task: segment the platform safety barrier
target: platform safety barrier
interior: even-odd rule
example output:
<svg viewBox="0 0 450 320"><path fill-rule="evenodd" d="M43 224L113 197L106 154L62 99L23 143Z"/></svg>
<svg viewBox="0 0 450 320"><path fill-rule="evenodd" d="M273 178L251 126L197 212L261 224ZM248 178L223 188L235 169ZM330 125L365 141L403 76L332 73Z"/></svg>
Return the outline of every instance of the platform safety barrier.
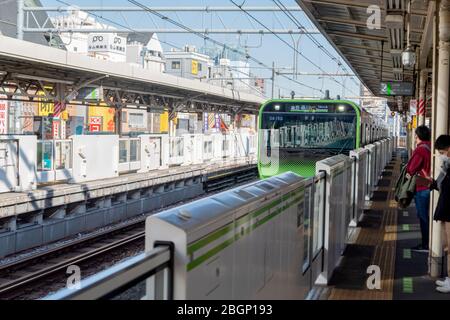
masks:
<svg viewBox="0 0 450 320"><path fill-rule="evenodd" d="M206 162L247 158L250 162L256 158L256 134L243 131L224 134L220 133L208 134L185 134L181 136L170 137L166 134L143 134L136 137L120 137L116 135L76 135L64 140L36 140L36 136L30 135L0 135L0 173L5 172L0 177L0 192L23 191L29 191L35 189L38 184L61 182L77 183L102 179L113 178L125 173L136 172L143 173L155 170L166 169L170 166L187 166Z"/></svg>
<svg viewBox="0 0 450 320"><path fill-rule="evenodd" d="M138 296L122 295L125 299L154 299L169 298L171 295L155 295L156 290L168 283L172 286L166 289L176 299L304 299L314 285L327 284L340 260L352 229L362 217L365 204L381 174L383 167L392 159L393 139L385 139L377 143L350 152L350 156L338 155L318 162L316 166L316 177L304 178L290 172L235 188L200 200L172 208L146 219L146 255L155 255L161 243L173 245L173 274L166 273L146 280ZM80 290L60 292L48 299L73 299L81 297L91 299L109 295L107 288L121 278L129 265L125 262L94 276L82 281ZM145 281L140 272L135 275L127 274L126 283L135 283ZM88 294L88 289L94 292L96 287L102 288L102 294Z"/></svg>
<svg viewBox="0 0 450 320"><path fill-rule="evenodd" d="M42 183L69 179L72 173L72 140L37 140L37 171L38 181Z"/></svg>

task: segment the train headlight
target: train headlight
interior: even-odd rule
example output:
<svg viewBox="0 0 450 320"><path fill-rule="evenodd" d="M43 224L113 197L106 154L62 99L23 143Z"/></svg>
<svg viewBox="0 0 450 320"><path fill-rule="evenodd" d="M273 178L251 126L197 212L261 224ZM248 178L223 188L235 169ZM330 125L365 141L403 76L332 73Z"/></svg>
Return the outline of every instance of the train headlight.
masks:
<svg viewBox="0 0 450 320"><path fill-rule="evenodd" d="M338 111L340 112L344 112L345 110L345 106L341 105L340 104L337 108Z"/></svg>
<svg viewBox="0 0 450 320"><path fill-rule="evenodd" d="M277 111L281 110L280 109L280 105L276 104L275 106L274 104L274 109Z"/></svg>

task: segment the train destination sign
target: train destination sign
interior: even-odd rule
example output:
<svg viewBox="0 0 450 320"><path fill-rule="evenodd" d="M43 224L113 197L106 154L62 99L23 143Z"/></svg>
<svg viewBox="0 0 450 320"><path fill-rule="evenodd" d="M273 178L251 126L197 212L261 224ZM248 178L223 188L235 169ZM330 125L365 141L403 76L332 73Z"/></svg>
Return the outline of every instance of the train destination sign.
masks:
<svg viewBox="0 0 450 320"><path fill-rule="evenodd" d="M412 96L414 93L414 87L412 82L381 82L380 85L381 94L389 96Z"/></svg>
<svg viewBox="0 0 450 320"><path fill-rule="evenodd" d="M329 106L327 105L317 105L309 104L307 105L293 105L289 106L290 108L289 112L325 112L325 113L329 112Z"/></svg>

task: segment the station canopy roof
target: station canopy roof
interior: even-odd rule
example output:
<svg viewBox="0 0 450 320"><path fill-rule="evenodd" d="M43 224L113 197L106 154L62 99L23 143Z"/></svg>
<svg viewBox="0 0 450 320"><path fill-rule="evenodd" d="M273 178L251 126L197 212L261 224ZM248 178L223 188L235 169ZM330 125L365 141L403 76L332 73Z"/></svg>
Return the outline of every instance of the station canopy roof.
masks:
<svg viewBox="0 0 450 320"><path fill-rule="evenodd" d="M127 92L138 93L142 95L166 97L180 103L189 101L212 105L218 105L223 112L234 111L257 113L261 104L267 99L259 95L234 90L210 84L203 81L183 78L163 73L149 71L137 66L130 65L124 62L115 62L100 60L63 50L16 39L0 35L0 73L8 73L12 78L21 76L22 81L27 78L34 79L52 79L56 82L63 82L76 84L91 79L107 76L91 83L93 85L101 85L105 88Z"/></svg>
<svg viewBox="0 0 450 320"><path fill-rule="evenodd" d="M298 4L344 59L363 83L374 95L382 96L381 87L381 82L401 81L413 82L414 69L403 67L401 53L407 48L407 24L408 0L297 0ZM423 0L419 1L411 1L410 45L425 52L418 57L421 70L427 67L427 57L432 44L432 30L431 18L434 14L435 6L434 1ZM379 25L374 25L377 7L380 8ZM395 100L392 96L388 101L391 108Z"/></svg>

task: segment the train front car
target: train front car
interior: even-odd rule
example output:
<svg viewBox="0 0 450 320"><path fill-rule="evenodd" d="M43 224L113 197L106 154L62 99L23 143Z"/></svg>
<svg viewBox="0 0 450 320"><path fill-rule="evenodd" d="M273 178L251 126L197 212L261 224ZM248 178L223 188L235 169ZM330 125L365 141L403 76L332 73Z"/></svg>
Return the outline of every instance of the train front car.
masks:
<svg viewBox="0 0 450 320"><path fill-rule="evenodd" d="M261 107L259 115L259 130L258 169L261 178L267 178L290 170L304 177L311 177L315 175L315 168L316 162L337 154L349 154L349 151L359 147L360 143L360 131L361 113L359 107L351 101L331 100L270 100Z"/></svg>

